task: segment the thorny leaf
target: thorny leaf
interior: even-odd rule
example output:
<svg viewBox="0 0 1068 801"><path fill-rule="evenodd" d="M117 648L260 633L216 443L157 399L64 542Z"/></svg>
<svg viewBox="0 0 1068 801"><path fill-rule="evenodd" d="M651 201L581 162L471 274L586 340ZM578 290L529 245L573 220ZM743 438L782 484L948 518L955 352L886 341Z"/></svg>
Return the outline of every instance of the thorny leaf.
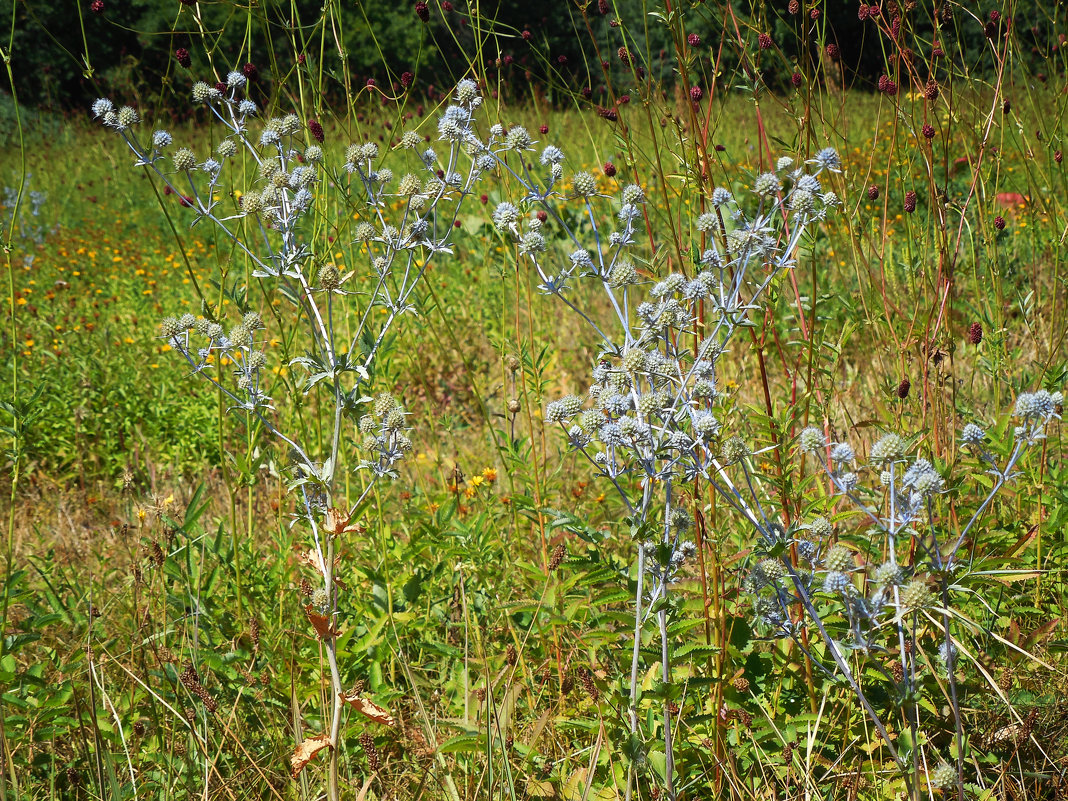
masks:
<svg viewBox="0 0 1068 801"><path fill-rule="evenodd" d="M308 738L301 742L296 748L290 758L291 766L291 777L295 779L312 759L323 749L330 747L330 734L322 734L317 736Z"/></svg>
<svg viewBox="0 0 1068 801"><path fill-rule="evenodd" d="M339 693L341 700L350 705L359 713L372 720L387 726L394 726L395 720L387 710L368 699L361 697L354 691Z"/></svg>

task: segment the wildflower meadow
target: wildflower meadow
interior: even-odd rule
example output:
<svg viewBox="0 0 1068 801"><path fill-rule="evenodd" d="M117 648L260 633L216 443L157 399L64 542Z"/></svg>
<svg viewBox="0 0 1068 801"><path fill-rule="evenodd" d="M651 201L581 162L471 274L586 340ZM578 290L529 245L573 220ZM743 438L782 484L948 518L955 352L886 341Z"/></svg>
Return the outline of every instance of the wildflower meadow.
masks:
<svg viewBox="0 0 1068 801"><path fill-rule="evenodd" d="M554 0L544 3L169 0L150 3L32 1L10 4L0 28L0 212L4 273L0 408L4 490L0 638L0 796L4 799L379 799L629 801L836 799L1060 799L1068 792L1068 470L1063 461L1062 418L1068 375L1068 18L1058 3L894 0Z"/></svg>

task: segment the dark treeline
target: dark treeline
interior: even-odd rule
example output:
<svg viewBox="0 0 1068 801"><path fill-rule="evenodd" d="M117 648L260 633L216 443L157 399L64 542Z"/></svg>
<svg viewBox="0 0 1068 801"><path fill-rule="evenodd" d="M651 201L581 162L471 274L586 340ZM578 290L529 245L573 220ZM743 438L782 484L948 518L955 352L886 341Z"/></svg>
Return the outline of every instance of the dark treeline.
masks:
<svg viewBox="0 0 1068 801"><path fill-rule="evenodd" d="M337 95L372 78L384 88L412 79L412 90L433 96L436 88L451 85L477 57L506 92L518 94L535 91L551 99L583 95L595 101L607 82L600 62L606 61L613 84L644 75L670 86L678 69L670 31L649 13L657 10L653 0L594 0L589 2L510 0L480 4L478 21L464 0L328 2L266 0L246 6L225 2L195 4L141 0L27 0L15 4L14 45L11 52L15 87L22 105L61 109L79 107L100 94L153 99L177 109L186 104L169 102L174 93L184 96L193 80L210 79L249 62L257 66L261 92L270 93L272 76L287 74L297 63L323 70ZM918 66L913 74L932 78L940 67L982 78L995 68L989 38L1011 37L1013 56L1041 80L1051 54L1060 51L1063 68L1065 2L1022 0L1008 11L942 3L884 0L881 8L852 0L760 4L746 0L684 1L683 30L700 38L704 74L709 78L714 58L721 76L758 77L772 89L783 89L802 78L875 89L884 74L906 83L901 54ZM913 47L899 46L893 37L895 17ZM188 51L188 70L174 56L178 50ZM620 47L625 47L634 70L619 57ZM928 42L928 52L916 52L914 42ZM3 30L9 30L11 9L8 5ZM941 49L943 66L931 53Z"/></svg>

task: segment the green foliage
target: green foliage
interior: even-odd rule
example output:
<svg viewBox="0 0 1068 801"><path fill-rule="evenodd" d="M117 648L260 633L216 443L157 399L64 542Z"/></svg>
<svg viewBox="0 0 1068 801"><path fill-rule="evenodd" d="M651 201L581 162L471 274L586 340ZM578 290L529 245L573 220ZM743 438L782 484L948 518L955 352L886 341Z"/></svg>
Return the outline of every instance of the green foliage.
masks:
<svg viewBox="0 0 1068 801"><path fill-rule="evenodd" d="M637 544L647 538L612 493L540 418L546 401L585 388L600 346L535 289L539 281L488 221L497 202L518 199L496 183L462 213L451 256L434 263L409 326L398 329L370 378L407 407L416 451L397 482L369 489L359 471L338 480L357 523L336 540L341 685L389 710L391 727L345 707L337 748L343 785L374 797L624 798L630 780L644 799L668 781L663 710L672 716L679 797L895 797L927 786L898 772L847 683L815 666L832 664L826 642L772 640L740 586L758 560L750 527L701 483L684 490L701 556L647 613L664 615L670 656L667 681L661 673L662 643L652 624L640 628L638 692L630 694ZM930 10L911 11L901 43L914 51L916 77L893 97L843 91L819 53L835 40L853 85L905 68L852 4L822 3L819 21L754 7L708 3L669 12L628 2L590 17L592 41L575 5L539 23L529 4L498 4L476 71L498 86L504 118L567 150L567 170L591 170L607 194L636 178L650 196L648 276L690 269L702 239L690 223L713 184L743 196L773 150L808 158L827 144L842 150L844 212L822 224L725 358L723 427L746 437L770 515L797 526L825 514L841 543L877 563L867 520L831 497L825 479L800 460L793 445L803 426L816 424L864 450L886 430L899 431L949 479L935 529L974 508L995 481L958 442L963 422L983 422L993 454L1006 457L1014 423L1004 413L1020 391L1064 387L1066 173L1053 154L1063 148L1061 28L1045 6L1016 5L1012 48L989 41L969 9L955 5L951 59L929 64ZM285 449L229 412L158 339L157 319L178 309L208 315L272 307L225 246L178 201L129 176L129 155L84 126L23 110L32 185L49 196L36 219L23 207L6 252L0 422L12 523L5 531L0 701L13 797L135 797L183 797L318 798L325 756L291 779L293 745L327 729L332 680L311 616L307 542L295 532ZM475 61L473 27L433 3L429 27L409 7L200 4L206 35L193 34L192 10L107 0L103 16L82 9L95 87L81 81L83 42L67 6L17 5L15 65L21 103L78 104L101 88L160 109L158 124L184 109L187 78L173 63L173 47L191 47L196 75L256 61L261 105L323 120L331 159L350 141L394 137L410 126L435 139L415 93L387 105L368 91L345 102L344 80L375 75L383 89L409 67L442 91ZM982 516L954 586L953 624L962 635L955 702L938 656L941 616L917 617L914 692L895 676L895 650L848 655L903 759L957 760L951 708L961 711L966 793L1047 797L1064 754L1064 562L1068 498L1060 425L1018 464L1019 476ZM300 330L283 330L273 345L272 395L299 398L272 411L271 422L323 431L325 406L294 383L295 359L315 356ZM707 94L697 107L673 99L679 33L697 33L705 43L690 64ZM316 257L350 264L351 214L338 205L314 224L331 246ZM850 624L827 594L815 603L834 639L846 640ZM581 287L570 298L598 320L608 310L604 297ZM624 45L663 87L649 88L617 58ZM215 145L197 122L174 130L204 155ZM11 104L0 104L0 133L10 155L18 143ZM614 125L591 111L629 92ZM993 92L1000 57L1022 78ZM499 49L518 62L502 72L484 71ZM938 102L921 97L928 71L942 84ZM932 531L920 525L908 545L921 554ZM334 23L349 60L329 55ZM921 196L915 214L901 209L908 188ZM580 227L581 206L564 206L564 220ZM775 47L759 52L754 37L767 30ZM807 77L803 92L788 85L795 67ZM929 120L939 134L927 145L918 131ZM293 71L297 50L310 55L304 72ZM201 307L193 281L217 299ZM550 247L568 252L550 221ZM970 323L981 322L982 342L969 342Z"/></svg>

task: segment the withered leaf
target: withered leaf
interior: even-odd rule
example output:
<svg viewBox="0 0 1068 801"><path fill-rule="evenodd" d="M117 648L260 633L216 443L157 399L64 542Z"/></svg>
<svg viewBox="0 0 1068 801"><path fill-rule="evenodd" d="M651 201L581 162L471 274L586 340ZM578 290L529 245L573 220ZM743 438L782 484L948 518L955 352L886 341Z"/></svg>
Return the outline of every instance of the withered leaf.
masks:
<svg viewBox="0 0 1068 801"><path fill-rule="evenodd" d="M326 513L323 525L324 529L336 536L340 536L345 533L352 532L357 532L361 530L361 525L349 525L350 518L347 512L343 510L335 508L329 508Z"/></svg>
<svg viewBox="0 0 1068 801"><path fill-rule="evenodd" d="M336 637L340 633L332 624L331 618L318 613L311 604L304 606L307 617L312 624L320 638L325 639L331 637Z"/></svg>
<svg viewBox="0 0 1068 801"><path fill-rule="evenodd" d="M311 550L306 551L294 548L298 562L312 568L321 576L325 579L325 567L323 559L317 551ZM342 589L347 589L347 585L342 581L336 577L337 571L341 561L339 556L334 559L334 570L333 583Z"/></svg>
<svg viewBox="0 0 1068 801"><path fill-rule="evenodd" d="M330 735L325 733L314 737L307 738L297 746L290 758L291 764L291 777L295 779L312 759L323 749L330 747Z"/></svg>
<svg viewBox="0 0 1068 801"><path fill-rule="evenodd" d="M351 690L338 694L342 701L352 706L357 712L374 721L387 726L392 726L395 720L387 710L368 699L362 697L355 692Z"/></svg>

